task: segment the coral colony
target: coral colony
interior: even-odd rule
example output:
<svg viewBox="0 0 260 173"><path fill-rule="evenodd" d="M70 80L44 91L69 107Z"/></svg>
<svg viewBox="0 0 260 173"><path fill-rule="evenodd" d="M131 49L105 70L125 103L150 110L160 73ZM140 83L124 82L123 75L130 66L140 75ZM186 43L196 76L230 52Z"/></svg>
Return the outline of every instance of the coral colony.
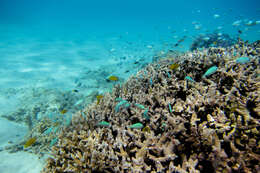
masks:
<svg viewBox="0 0 260 173"><path fill-rule="evenodd" d="M250 44L240 43L228 48L211 48L200 51L195 51L173 56L169 53L159 61L144 68L122 85L116 85L111 93L107 93L99 100L99 104L94 103L75 115L72 120L70 125L63 129L56 144L52 148L53 154L48 160L43 172L160 172L181 172L255 172L260 171L260 124L259 120L260 104L259 94L260 90L259 70L260 41Z"/></svg>

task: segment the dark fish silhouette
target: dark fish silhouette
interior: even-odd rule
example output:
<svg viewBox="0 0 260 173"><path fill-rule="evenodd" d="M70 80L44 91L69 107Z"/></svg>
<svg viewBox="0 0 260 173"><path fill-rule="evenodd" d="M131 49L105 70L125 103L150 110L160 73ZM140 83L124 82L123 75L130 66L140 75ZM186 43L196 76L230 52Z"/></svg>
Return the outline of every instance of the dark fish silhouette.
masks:
<svg viewBox="0 0 260 173"><path fill-rule="evenodd" d="M175 43L174 47L180 46L178 45L185 40L186 36L185 35L182 39L178 40L176 44Z"/></svg>

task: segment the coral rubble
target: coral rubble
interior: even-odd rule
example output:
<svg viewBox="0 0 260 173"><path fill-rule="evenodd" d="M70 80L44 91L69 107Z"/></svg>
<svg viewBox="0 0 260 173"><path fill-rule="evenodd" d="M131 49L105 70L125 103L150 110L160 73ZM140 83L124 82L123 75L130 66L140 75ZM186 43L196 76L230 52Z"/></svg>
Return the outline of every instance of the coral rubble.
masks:
<svg viewBox="0 0 260 173"><path fill-rule="evenodd" d="M57 143L53 147L53 154L48 160L43 172L170 172L260 172L260 120L260 103L259 94L260 90L259 69L260 46L259 42L248 44L240 42L230 48L211 48L193 52L189 52L176 56L170 56L171 52L167 53L166 58L148 66L133 76L123 85L116 85L111 93L105 94L98 104L94 103L83 110L74 115L70 126L65 127L60 135ZM249 62L241 64L235 61L241 56L250 58ZM207 70L214 65L214 72L204 75ZM168 68L172 64L178 64L178 68ZM110 125L100 125L101 121ZM192 80L186 80L189 75ZM133 125L140 125L133 129Z"/></svg>

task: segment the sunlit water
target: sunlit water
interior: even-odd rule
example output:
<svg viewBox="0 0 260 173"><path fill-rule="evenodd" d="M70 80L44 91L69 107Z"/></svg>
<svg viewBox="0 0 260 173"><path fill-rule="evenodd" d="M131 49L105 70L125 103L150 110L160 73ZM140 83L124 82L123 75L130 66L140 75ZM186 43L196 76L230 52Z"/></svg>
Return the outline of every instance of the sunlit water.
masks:
<svg viewBox="0 0 260 173"><path fill-rule="evenodd" d="M216 33L220 35L228 34L235 39L240 38L252 42L260 39L260 3L256 0L203 1L122 1L96 1L90 2L81 0L73 1L57 1L47 0L42 2L30 0L0 0L0 7L0 115L8 114L18 107L22 98L34 88L53 88L63 91L78 89L86 96L93 91L107 91L104 84L99 83L96 78L105 78L110 75L116 75L125 80L144 65L151 62L154 55L172 50L177 51L188 51L193 40L201 34ZM23 126L17 131L22 124L15 125L3 119L6 128L0 128L0 146L6 146L9 139L14 141L26 134L27 127L22 133ZM3 156L10 158L10 162L7 161L0 163L0 172L12 172L12 163L15 158L19 160L21 156L10 155L2 152ZM37 171L23 162L19 172ZM91 75L85 75L93 70L100 71L99 76ZM25 155L30 163L31 156ZM18 137L16 133L21 132ZM142 65L135 65L137 62ZM178 46L173 46L179 42ZM14 129L12 133L8 132Z"/></svg>

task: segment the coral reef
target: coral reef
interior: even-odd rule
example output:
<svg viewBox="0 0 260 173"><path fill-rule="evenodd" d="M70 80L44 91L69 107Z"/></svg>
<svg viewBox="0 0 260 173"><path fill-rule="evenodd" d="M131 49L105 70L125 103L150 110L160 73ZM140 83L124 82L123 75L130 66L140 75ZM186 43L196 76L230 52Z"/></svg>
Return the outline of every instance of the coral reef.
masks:
<svg viewBox="0 0 260 173"><path fill-rule="evenodd" d="M76 78L74 82L76 88L66 91L57 89L57 88L32 87L24 88L9 88L0 90L0 97L4 98L11 103L7 110L1 110L0 116L10 121L24 124L28 126L28 133L23 140L14 142L11 139L8 145L0 149L0 151L6 150L11 153L23 150L36 154L40 157L49 151L50 147L56 143L60 128L69 124L70 123L71 115L82 109L87 105L93 102L97 102L99 105L99 101L103 98L102 93L111 90L115 84L123 81L125 76L124 77L120 76L116 81L107 81L106 77L111 75L115 70L116 65L113 66L109 65L105 65L95 70L88 70L84 71L80 78ZM23 147L25 143L31 139L36 139L28 148ZM128 75L133 72L129 70ZM90 80L96 81L91 83ZM100 125L104 127L104 124Z"/></svg>
<svg viewBox="0 0 260 173"><path fill-rule="evenodd" d="M76 93L72 91L61 91L57 89L49 89L38 87L34 88L26 88L18 89L12 94L7 97L13 97L18 99L16 106L12 111L4 113L1 112L0 116L9 120L14 121L20 123L24 123L30 126L34 126L40 120L47 117L51 114L60 114L60 110L61 111L65 109L70 111L68 112L74 113L83 108L89 103L90 103L92 98L88 98L94 96L85 96L80 93ZM81 103L77 102L82 99Z"/></svg>
<svg viewBox="0 0 260 173"><path fill-rule="evenodd" d="M42 172L141 172L235 172L260 172L260 166L260 121L260 101L259 97L260 87L259 75L260 41L250 44L239 41L236 45L226 48L211 48L172 56L170 51L157 62L149 65L130 78L122 85L116 85L111 93L106 93L98 104L94 103L74 115L70 125L63 128L56 143L52 148L53 154L48 160L46 166ZM248 62L240 64L235 61L242 56L250 58ZM178 64L177 68L169 68L173 64ZM215 68L208 72L211 67Z"/></svg>
<svg viewBox="0 0 260 173"><path fill-rule="evenodd" d="M13 111L7 111L0 116L14 122L23 123L28 126L28 133L23 140L14 142L10 140L9 145L2 148L1 147L1 151L6 150L11 153L23 150L34 153L41 157L42 156L49 151L51 142L54 143L60 128L64 126L70 122L72 114L83 108L88 104L95 98L96 92L92 93L87 96L83 96L83 94L72 91L60 91L56 89L34 88L22 88L20 89L6 90L9 98L17 98L17 103L13 109ZM32 144L27 147L23 147L26 142L30 141L30 139L36 139Z"/></svg>
<svg viewBox="0 0 260 173"><path fill-rule="evenodd" d="M39 158L49 153L51 148L57 141L57 137L60 132L61 128L70 124L71 117L67 117L67 120L61 119L54 120L49 118L45 117L35 124L25 137L24 139L15 143L12 142L11 141L9 145L4 147L5 148L1 148L2 151L5 150L11 153L17 152L22 150L27 152L36 154Z"/></svg>

